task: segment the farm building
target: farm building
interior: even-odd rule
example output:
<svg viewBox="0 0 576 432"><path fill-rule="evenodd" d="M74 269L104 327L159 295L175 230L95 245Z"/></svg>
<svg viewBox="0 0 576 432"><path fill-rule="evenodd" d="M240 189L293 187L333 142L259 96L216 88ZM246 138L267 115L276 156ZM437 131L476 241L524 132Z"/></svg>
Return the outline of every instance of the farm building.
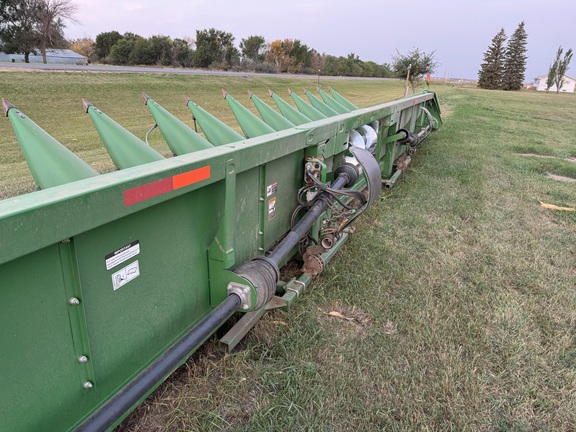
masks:
<svg viewBox="0 0 576 432"><path fill-rule="evenodd" d="M559 91L564 92L574 93L576 86L576 78L573 78L567 75L564 75L564 84ZM546 91L547 79L548 75L543 75L535 78L534 83L537 91ZM548 90L556 93L556 85L554 85Z"/></svg>
<svg viewBox="0 0 576 432"><path fill-rule="evenodd" d="M87 64L87 58L69 49L50 49L46 51L47 57L47 63L83 64ZM0 61L19 62L24 62L24 54L7 54L0 51ZM38 55L30 54L29 59L29 63L43 63L42 55L39 53Z"/></svg>

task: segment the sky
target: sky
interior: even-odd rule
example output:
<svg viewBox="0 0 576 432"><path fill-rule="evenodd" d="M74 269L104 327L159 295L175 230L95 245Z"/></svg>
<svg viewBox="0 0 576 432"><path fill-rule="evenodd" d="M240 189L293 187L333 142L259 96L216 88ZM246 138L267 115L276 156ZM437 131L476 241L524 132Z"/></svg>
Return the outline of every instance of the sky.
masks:
<svg viewBox="0 0 576 432"><path fill-rule="evenodd" d="M195 37L196 31L212 28L232 33L237 47L242 39L254 35L263 35L268 43L278 39L297 39L318 52L337 56L358 55L361 60L379 63L391 63L396 54L406 54L415 47L427 53L434 52L439 65L433 77L476 79L484 54L501 27L509 37L523 20L527 34L527 65L525 81L530 83L535 77L546 74L558 47L576 48L576 25L573 2L568 0L479 0L394 1L386 0L291 0L281 1L267 0L140 0L73 0L79 7L78 24L69 23L65 31L66 37L72 39L87 37L95 38L99 33L116 30L121 33L132 32L144 37L163 35L173 38ZM574 76L576 69L574 63L568 73Z"/></svg>

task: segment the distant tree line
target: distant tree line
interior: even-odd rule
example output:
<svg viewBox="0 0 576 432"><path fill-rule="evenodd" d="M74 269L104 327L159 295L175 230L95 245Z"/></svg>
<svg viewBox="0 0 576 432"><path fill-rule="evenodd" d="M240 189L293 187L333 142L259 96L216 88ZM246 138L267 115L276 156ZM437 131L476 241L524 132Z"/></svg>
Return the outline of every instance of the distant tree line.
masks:
<svg viewBox="0 0 576 432"><path fill-rule="evenodd" d="M98 34L95 39L85 38L69 41L63 36L67 22L76 22L78 7L72 0L0 0L0 51L24 54L25 62L29 62L29 55L41 52L46 63L46 50L52 48L69 48L85 56L91 62L125 65L147 65L207 68L211 69L279 73L320 74L330 76L383 77L395 77L403 79L410 68L410 81L414 91L424 73L433 73L436 66L433 53L427 54L415 49L405 56L398 53L391 65L362 60L354 52L342 57L318 52L298 39L278 39L268 43L263 36L255 35L242 39L236 48L234 36L230 33L213 28L196 31L195 38L172 38L168 36L156 35L146 38L130 32L121 34L117 31L109 31Z"/></svg>
<svg viewBox="0 0 576 432"><path fill-rule="evenodd" d="M131 33L120 34L116 31L103 32L97 35L95 41L86 38L72 41L71 49L86 56L93 62L123 65L150 65L205 68L223 70L251 70L256 72L318 74L336 76L393 77L394 73L388 63L380 64L370 61L362 61L356 54L352 53L345 57L319 53L297 39L280 39L267 43L264 37L259 35L250 36L241 40L238 48L234 45L235 39L231 33L211 28L197 31L195 39L190 38L174 39L167 36L158 35L147 38Z"/></svg>
<svg viewBox="0 0 576 432"><path fill-rule="evenodd" d="M507 37L503 28L494 37L490 46L484 54L484 61L481 66L478 76L478 87L486 89L511 90L521 90L525 76L526 64L527 56L526 55L527 35L524 22L521 22L506 44Z"/></svg>

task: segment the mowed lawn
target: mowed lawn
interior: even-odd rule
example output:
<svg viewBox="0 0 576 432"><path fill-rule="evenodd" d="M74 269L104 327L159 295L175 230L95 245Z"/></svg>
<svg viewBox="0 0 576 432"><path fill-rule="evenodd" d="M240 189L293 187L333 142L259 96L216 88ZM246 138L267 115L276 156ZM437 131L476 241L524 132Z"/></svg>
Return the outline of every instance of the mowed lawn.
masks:
<svg viewBox="0 0 576 432"><path fill-rule="evenodd" d="M573 431L576 426L576 212L545 209L541 203L576 208L576 95L486 91L435 84L442 108L444 125L421 146L404 177L355 223L356 232L349 243L292 308L267 313L235 353L224 355L217 350L214 337L117 428L121 431L264 431L400 431ZM101 171L113 169L86 114L82 112L79 97L84 97L142 138L153 122L136 94L144 90L184 121L191 118L181 99L184 93L233 126L232 115L218 92L221 86L252 109L243 92L248 88L264 99L268 86L284 96L287 86L301 94L301 86L314 87L317 81L310 79L147 76L102 74L8 74L0 74L0 94ZM402 83L382 80L320 80L362 107L400 97ZM6 118L0 124L1 186L11 193L30 180ZM157 134L153 145L164 151Z"/></svg>

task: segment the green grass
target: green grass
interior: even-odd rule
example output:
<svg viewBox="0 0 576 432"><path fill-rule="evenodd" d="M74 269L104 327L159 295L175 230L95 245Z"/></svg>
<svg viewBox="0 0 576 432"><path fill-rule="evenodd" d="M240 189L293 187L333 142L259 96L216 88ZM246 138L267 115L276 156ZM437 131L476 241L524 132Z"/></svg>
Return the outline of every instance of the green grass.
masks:
<svg viewBox="0 0 576 432"><path fill-rule="evenodd" d="M203 347L121 425L118 431L284 431L288 430L349 431L573 431L576 420L576 212L553 212L540 207L540 202L576 208L576 184L548 179L548 173L575 178L576 96L526 92L514 93L436 86L444 113L444 126L427 140L415 156L405 176L356 222L357 233L291 309L267 313L234 354L221 355L211 341ZM84 96L133 132L142 137L152 120L138 98L138 91L146 91L181 119L191 118L180 98L186 94L234 125L218 89L224 87L243 103L242 92L249 88L262 97L269 86L283 95L286 87L312 87L316 81L268 78L188 77L80 74L0 74L0 81L13 89L3 95L66 145L76 143L85 160L104 166L109 162L78 100ZM402 84L394 81L354 80L326 82L363 107L401 96ZM27 174L6 175L7 167L22 163L13 135L1 133L3 185L20 184ZM326 314L334 310L352 319L342 320ZM9 129L6 118L0 129Z"/></svg>
<svg viewBox="0 0 576 432"><path fill-rule="evenodd" d="M206 346L122 426L121 430L162 430L337 430L571 431L576 423L576 269L576 219L573 213L554 213L540 208L539 201L576 207L575 185L548 180L545 171L574 176L573 163L564 159L575 156L574 96L489 92L465 89L439 88L440 100L447 109L444 128L433 135L417 155L406 177L358 222L355 237L292 310L269 313L251 333L241 352L222 357ZM334 310L354 319L347 322L324 314ZM556 159L521 156L517 153L547 154Z"/></svg>

